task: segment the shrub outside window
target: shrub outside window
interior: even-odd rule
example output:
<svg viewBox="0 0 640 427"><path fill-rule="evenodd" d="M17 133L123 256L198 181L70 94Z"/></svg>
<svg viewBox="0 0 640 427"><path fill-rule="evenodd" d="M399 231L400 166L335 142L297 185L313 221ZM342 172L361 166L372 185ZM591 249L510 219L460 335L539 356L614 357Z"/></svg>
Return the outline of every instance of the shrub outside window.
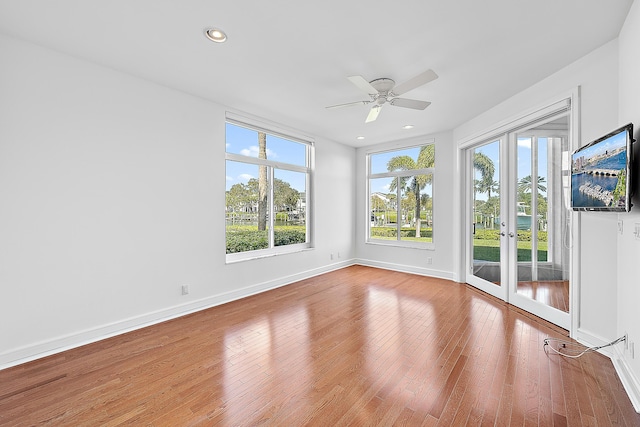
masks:
<svg viewBox="0 0 640 427"><path fill-rule="evenodd" d="M226 192L225 221L227 262L298 251L310 247L309 213L313 147L313 143L260 127L227 118L226 127Z"/></svg>
<svg viewBox="0 0 640 427"><path fill-rule="evenodd" d="M421 248L433 248L433 179L435 163L435 144L428 144L420 146L404 148L397 150L373 152L367 156L368 170L368 243L389 244Z"/></svg>

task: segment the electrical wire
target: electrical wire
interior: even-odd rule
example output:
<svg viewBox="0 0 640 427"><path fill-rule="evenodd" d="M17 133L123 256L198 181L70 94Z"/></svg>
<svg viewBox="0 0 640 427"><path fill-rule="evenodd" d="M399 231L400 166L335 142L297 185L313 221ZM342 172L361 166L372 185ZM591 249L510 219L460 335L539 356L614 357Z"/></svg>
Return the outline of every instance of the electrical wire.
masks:
<svg viewBox="0 0 640 427"><path fill-rule="evenodd" d="M626 335L615 340L603 345L592 347L585 347L579 343L555 338L545 338L543 341L543 349L548 356L550 350L555 353L568 358L577 358L587 353L596 351L603 348L617 344L626 340Z"/></svg>

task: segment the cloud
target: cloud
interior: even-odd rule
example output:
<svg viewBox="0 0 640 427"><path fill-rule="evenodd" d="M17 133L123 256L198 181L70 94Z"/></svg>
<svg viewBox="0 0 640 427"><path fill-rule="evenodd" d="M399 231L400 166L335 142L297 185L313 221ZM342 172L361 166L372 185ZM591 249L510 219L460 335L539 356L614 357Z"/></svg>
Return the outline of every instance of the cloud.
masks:
<svg viewBox="0 0 640 427"><path fill-rule="evenodd" d="M232 181L235 180L231 177L227 175L226 177L226 181Z"/></svg>
<svg viewBox="0 0 640 427"><path fill-rule="evenodd" d="M256 157L257 159L259 152L259 147L257 146L250 146L247 150L247 148L240 150L240 154L245 156ZM267 151L267 158L270 159L274 159L278 157L276 153L273 151L267 148L266 153Z"/></svg>
<svg viewBox="0 0 640 427"><path fill-rule="evenodd" d="M517 145L522 148L526 148L531 149L531 138L518 138L517 141Z"/></svg>
<svg viewBox="0 0 640 427"><path fill-rule="evenodd" d="M242 181L246 182L255 177L251 176L253 175L247 174L240 174L238 177L239 180Z"/></svg>

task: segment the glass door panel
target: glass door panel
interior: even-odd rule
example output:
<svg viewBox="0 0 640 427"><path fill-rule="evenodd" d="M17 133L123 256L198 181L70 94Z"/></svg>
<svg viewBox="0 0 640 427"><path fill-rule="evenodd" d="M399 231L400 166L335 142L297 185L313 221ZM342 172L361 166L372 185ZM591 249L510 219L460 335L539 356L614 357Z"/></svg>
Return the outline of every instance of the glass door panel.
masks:
<svg viewBox="0 0 640 427"><path fill-rule="evenodd" d="M568 198L568 114L562 113L545 121L541 121L533 127L508 133L499 138L467 148L465 152L468 170L466 195L469 207L466 216L470 231L467 237L467 283L560 326L569 329L569 301L570 247Z"/></svg>
<svg viewBox="0 0 640 427"><path fill-rule="evenodd" d="M517 228L516 253L514 254L516 271L513 294L509 299L513 304L562 326L566 322L568 325L569 299L569 246L566 242L569 224L563 185L563 174L568 173L562 163L562 159L568 155L568 131L566 117L520 133L515 136L517 170L511 193L515 192L515 221Z"/></svg>
<svg viewBox="0 0 640 427"><path fill-rule="evenodd" d="M471 284L493 295L504 298L504 290L500 289L502 285L504 252L502 248L501 241L504 226L501 217L500 176L500 162L501 140L498 139L470 149L468 154L472 172L470 183L471 210L470 219L472 229L470 243L471 275L469 279Z"/></svg>

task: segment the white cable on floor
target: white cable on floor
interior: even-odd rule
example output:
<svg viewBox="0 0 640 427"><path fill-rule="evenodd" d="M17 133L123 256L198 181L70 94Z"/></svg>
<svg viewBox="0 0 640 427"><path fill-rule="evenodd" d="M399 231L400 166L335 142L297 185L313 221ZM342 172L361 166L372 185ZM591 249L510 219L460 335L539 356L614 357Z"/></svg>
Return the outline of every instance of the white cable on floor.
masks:
<svg viewBox="0 0 640 427"><path fill-rule="evenodd" d="M626 335L608 343L600 346L583 348L585 347L578 343L555 338L545 338L543 341L543 346L545 353L549 354L549 350L551 350L555 353L568 358L577 358L589 352L596 351L605 347L611 346L626 340Z"/></svg>

